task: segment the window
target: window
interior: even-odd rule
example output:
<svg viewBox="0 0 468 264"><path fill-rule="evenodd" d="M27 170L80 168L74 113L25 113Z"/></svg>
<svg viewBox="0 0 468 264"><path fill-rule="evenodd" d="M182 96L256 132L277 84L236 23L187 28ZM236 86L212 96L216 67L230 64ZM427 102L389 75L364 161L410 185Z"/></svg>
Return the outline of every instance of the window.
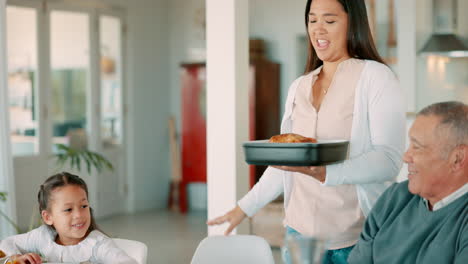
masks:
<svg viewBox="0 0 468 264"><path fill-rule="evenodd" d="M104 147L110 146L122 143L122 85L121 40L121 24L118 18L107 16L100 16L100 23L101 70L101 129L102 143Z"/></svg>
<svg viewBox="0 0 468 264"><path fill-rule="evenodd" d="M87 99L87 91L89 83L89 16L83 13L60 11L52 11L50 17L51 33L51 113L53 138L52 143L70 144L74 147L87 147L86 129L87 125L86 109Z"/></svg>
<svg viewBox="0 0 468 264"><path fill-rule="evenodd" d="M10 117L10 131L13 155L18 156L36 154L38 153L38 135L37 137L38 126L36 116L37 109L36 105L37 87L37 36L36 27L37 15L35 10L31 8L8 6L6 10L7 18L7 42L8 54L7 52L8 78L9 109Z"/></svg>

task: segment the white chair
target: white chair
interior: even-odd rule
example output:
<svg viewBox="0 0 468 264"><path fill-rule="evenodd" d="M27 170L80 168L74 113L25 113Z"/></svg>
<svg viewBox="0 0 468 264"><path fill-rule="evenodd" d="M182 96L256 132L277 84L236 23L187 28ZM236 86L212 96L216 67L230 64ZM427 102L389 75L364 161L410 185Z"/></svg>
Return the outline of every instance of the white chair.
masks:
<svg viewBox="0 0 468 264"><path fill-rule="evenodd" d="M117 246L121 249L129 256L135 259L138 263L139 264L146 264L147 262L147 250L148 252L147 246L143 243L138 241L125 239L113 238L113 240Z"/></svg>
<svg viewBox="0 0 468 264"><path fill-rule="evenodd" d="M274 264L274 261L271 249L266 240L260 237L251 235L233 235L229 236L211 236L206 238L201 241L196 250L192 259L191 264L217 264L221 263L226 264Z"/></svg>

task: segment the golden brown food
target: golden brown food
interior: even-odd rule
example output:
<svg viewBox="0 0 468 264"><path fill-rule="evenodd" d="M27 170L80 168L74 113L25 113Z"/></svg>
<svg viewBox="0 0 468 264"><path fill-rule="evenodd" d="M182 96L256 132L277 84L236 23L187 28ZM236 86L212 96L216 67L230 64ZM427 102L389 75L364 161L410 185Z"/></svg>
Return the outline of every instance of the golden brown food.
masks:
<svg viewBox="0 0 468 264"><path fill-rule="evenodd" d="M0 251L0 258L2 258L6 256L6 255L1 249Z"/></svg>
<svg viewBox="0 0 468 264"><path fill-rule="evenodd" d="M292 133L288 133L284 134L276 135L270 138L269 141L271 143L316 143L317 141L316 139L308 137L305 137L298 134Z"/></svg>

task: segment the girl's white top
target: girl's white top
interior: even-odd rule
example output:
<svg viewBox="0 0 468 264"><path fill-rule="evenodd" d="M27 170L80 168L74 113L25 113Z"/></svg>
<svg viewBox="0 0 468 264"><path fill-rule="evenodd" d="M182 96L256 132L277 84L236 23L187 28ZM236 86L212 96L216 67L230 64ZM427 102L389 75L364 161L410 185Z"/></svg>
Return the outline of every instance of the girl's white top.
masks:
<svg viewBox="0 0 468 264"><path fill-rule="evenodd" d="M9 256L17 254L36 253L44 257L46 262L72 263L89 262L93 263L137 264L135 260L127 255L123 250L117 247L113 240L97 230L92 231L85 239L78 244L67 246L60 245L55 242L57 232L47 225L43 225L27 233L11 236L0 242L0 249Z"/></svg>
<svg viewBox="0 0 468 264"><path fill-rule="evenodd" d="M402 166L402 156L405 144L406 122L405 112L406 106L404 94L393 72L386 65L367 59L356 87L354 109L349 149L349 158L341 163L326 166L326 179L323 184L327 186L334 186L344 184L355 184L360 208L366 217L378 198L389 185L394 182ZM258 182L238 203L240 207L248 216L252 216L261 208L284 192L284 207L287 208L292 188L292 173L268 167ZM288 133L292 131L292 111L298 85L306 75L295 80L290 86L281 125L281 133ZM335 74L340 74L340 65ZM321 67L315 70L320 71Z"/></svg>

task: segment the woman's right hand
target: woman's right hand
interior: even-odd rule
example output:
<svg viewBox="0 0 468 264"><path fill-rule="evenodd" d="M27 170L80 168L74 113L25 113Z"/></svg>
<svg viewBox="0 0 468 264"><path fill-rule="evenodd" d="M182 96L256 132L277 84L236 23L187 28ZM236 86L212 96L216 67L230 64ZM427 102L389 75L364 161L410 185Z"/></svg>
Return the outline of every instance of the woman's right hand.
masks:
<svg viewBox="0 0 468 264"><path fill-rule="evenodd" d="M247 216L238 205L236 207L224 215L211 220L207 221L207 225L218 225L222 224L226 222L229 222L230 224L228 228L225 232L224 235L229 235L235 227L239 225L242 221L243 219L247 217Z"/></svg>

